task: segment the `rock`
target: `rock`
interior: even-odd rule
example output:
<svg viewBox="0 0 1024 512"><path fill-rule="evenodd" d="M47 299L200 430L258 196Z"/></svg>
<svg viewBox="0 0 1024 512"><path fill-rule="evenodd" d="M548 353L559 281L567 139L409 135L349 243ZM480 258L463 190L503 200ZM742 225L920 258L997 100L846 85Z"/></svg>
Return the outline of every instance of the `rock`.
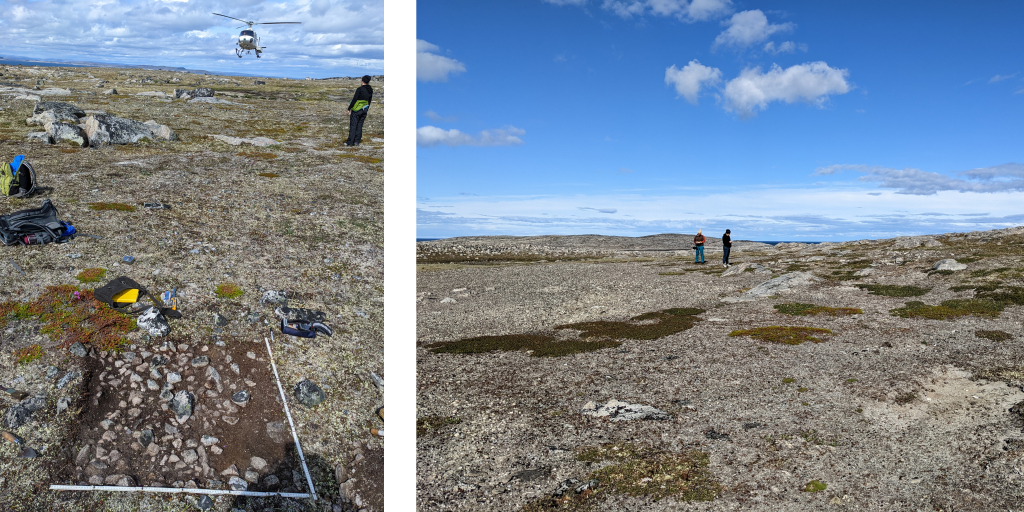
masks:
<svg viewBox="0 0 1024 512"><path fill-rule="evenodd" d="M192 359L192 366L197 368L204 367L209 365L210 361L209 357L205 355L201 355Z"/></svg>
<svg viewBox="0 0 1024 512"><path fill-rule="evenodd" d="M222 104L234 104L234 102L229 101L217 98L209 97L197 97L188 101L191 103L199 103Z"/></svg>
<svg viewBox="0 0 1024 512"><path fill-rule="evenodd" d="M165 93L160 91L143 91L145 92L135 93L136 96L152 97L161 98L166 98L169 96Z"/></svg>
<svg viewBox="0 0 1024 512"><path fill-rule="evenodd" d="M226 423L230 425L235 425L240 420L236 417L228 416L222 416L221 419ZM218 447L213 447L211 448L215 449Z"/></svg>
<svg viewBox="0 0 1024 512"><path fill-rule="evenodd" d="M61 397L57 403L57 412L58 414L69 408L72 402L71 397Z"/></svg>
<svg viewBox="0 0 1024 512"><path fill-rule="evenodd" d="M250 467L256 471L263 472L267 468L268 464L266 460L262 458L253 456L250 460Z"/></svg>
<svg viewBox="0 0 1024 512"><path fill-rule="evenodd" d="M789 292L798 287L805 287L813 283L821 281L821 279L808 272L792 272L778 277L762 283L747 291L743 295L747 297L764 297L776 295Z"/></svg>
<svg viewBox="0 0 1024 512"><path fill-rule="evenodd" d="M37 102L41 101L41 97L39 95L31 94L19 94L12 98L12 100L24 100Z"/></svg>
<svg viewBox="0 0 1024 512"><path fill-rule="evenodd" d="M195 399L195 395L185 390L180 390L175 394L173 399L169 403L170 410L175 414L177 421L181 424L188 420L194 411Z"/></svg>
<svg viewBox="0 0 1024 512"><path fill-rule="evenodd" d="M297 400L303 405L311 408L317 406L325 400L325 394L320 387L308 379L304 379L294 386L294 393Z"/></svg>
<svg viewBox="0 0 1024 512"><path fill-rule="evenodd" d="M225 143L235 146L246 144L259 147L262 147L279 144L279 142L265 137L243 138L239 138L222 135L212 134L208 136Z"/></svg>
<svg viewBox="0 0 1024 512"><path fill-rule="evenodd" d="M44 131L42 132L31 132L26 135L26 139L32 141L36 141L43 142L47 144L52 144L49 134Z"/></svg>
<svg viewBox="0 0 1024 512"><path fill-rule="evenodd" d="M450 297L445 297L439 302L443 304L452 303L456 303L458 302L454 299Z"/></svg>
<svg viewBox="0 0 1024 512"><path fill-rule="evenodd" d="M214 91L210 88L201 87L195 89L190 92L190 94L193 98L210 97L214 97Z"/></svg>
<svg viewBox="0 0 1024 512"><path fill-rule="evenodd" d="M154 435L152 430L147 429L142 431L139 438L138 438L140 443L143 447L147 447L154 442Z"/></svg>
<svg viewBox="0 0 1024 512"><path fill-rule="evenodd" d="M230 476L228 483L231 489L238 491L243 491L248 489L248 482L237 476Z"/></svg>
<svg viewBox="0 0 1024 512"><path fill-rule="evenodd" d="M176 372L168 372L166 376L167 383L174 384L182 380L180 373Z"/></svg>
<svg viewBox="0 0 1024 512"><path fill-rule="evenodd" d="M292 437L286 424L282 422L268 422L266 426L266 430L269 437L275 442L279 444L283 444L292 441Z"/></svg>
<svg viewBox="0 0 1024 512"><path fill-rule="evenodd" d="M155 355L150 361L150 369L154 369L160 366L165 365L168 361L168 357L161 355Z"/></svg>
<svg viewBox="0 0 1024 512"><path fill-rule="evenodd" d="M54 112L47 111L36 114L26 119L26 124L30 126L46 126L46 125L62 121ZM77 122L77 117L72 116L75 122Z"/></svg>
<svg viewBox="0 0 1024 512"><path fill-rule="evenodd" d="M247 390L242 390L232 394L231 401L239 405L243 405L249 401L251 397L251 393Z"/></svg>
<svg viewBox="0 0 1024 512"><path fill-rule="evenodd" d="M268 489L276 489L280 484L279 478L275 475L272 474L267 476L263 479L263 485Z"/></svg>
<svg viewBox="0 0 1024 512"><path fill-rule="evenodd" d="M37 115L49 112L53 114L55 119L59 121L69 121L77 123L79 119L86 116L86 112L74 104L65 102L48 101L44 102L41 101L34 106L33 111L33 115Z"/></svg>
<svg viewBox="0 0 1024 512"><path fill-rule="evenodd" d="M153 139L154 135L150 126L135 120L119 118L113 115L93 114L85 118L82 125L87 135L90 146L100 146L110 144L122 144L135 143L144 138Z"/></svg>
<svg viewBox="0 0 1024 512"><path fill-rule="evenodd" d="M284 306L275 307L274 313L277 318L286 320L289 322L302 322L306 323L319 322L325 322L327 318L326 313L320 311L302 308L291 308Z"/></svg>
<svg viewBox="0 0 1024 512"><path fill-rule="evenodd" d="M599 407L593 402L588 402L581 411L581 414L587 415L599 418L607 418L611 421L650 420L666 420L671 418L669 414L654 407L640 404L630 404L612 399L607 403Z"/></svg>
<svg viewBox="0 0 1024 512"><path fill-rule="evenodd" d="M195 449L189 449L182 452L181 456L181 460L187 464L192 464L196 462L199 458L199 457Z"/></svg>
<svg viewBox="0 0 1024 512"><path fill-rule="evenodd" d="M57 367L53 366L48 366L46 370L46 376L48 379L52 379L56 377L59 373L60 370Z"/></svg>
<svg viewBox="0 0 1024 512"><path fill-rule="evenodd" d="M69 95L73 93L70 90L61 88L54 88L46 88L38 91L38 94L43 96L50 95Z"/></svg>
<svg viewBox="0 0 1024 512"><path fill-rule="evenodd" d="M88 478L88 483L92 485L103 485L104 481L103 477L98 475L93 475Z"/></svg>
<svg viewBox="0 0 1024 512"><path fill-rule="evenodd" d="M924 241L923 245L926 247L939 247L943 245L942 243L937 240L929 238Z"/></svg>
<svg viewBox="0 0 1024 512"><path fill-rule="evenodd" d="M69 372L57 382L57 389L61 389L68 385L69 383L80 376L80 373L76 371Z"/></svg>
<svg viewBox="0 0 1024 512"><path fill-rule="evenodd" d="M86 357L88 352L84 345L80 342L76 342L69 347L69 351L73 354L79 357Z"/></svg>
<svg viewBox="0 0 1024 512"><path fill-rule="evenodd" d="M116 483L117 486L124 487L132 487L136 486L134 478L126 475L119 479Z"/></svg>
<svg viewBox="0 0 1024 512"><path fill-rule="evenodd" d="M196 503L196 507L201 510L208 510L212 508L214 504L212 500L209 495L204 494L198 499Z"/></svg>
<svg viewBox="0 0 1024 512"><path fill-rule="evenodd" d="M246 471L244 476L245 480L251 483L256 483L259 479L259 475L257 472L249 470L250 471Z"/></svg>
<svg viewBox="0 0 1024 512"><path fill-rule="evenodd" d="M149 120L142 124L149 126L154 137L158 139L175 141L179 139L175 132L165 125L161 125L153 120Z"/></svg>
<svg viewBox="0 0 1024 512"><path fill-rule="evenodd" d="M165 317L160 312L156 307L151 307L146 310L138 317L137 322L138 327L148 332L151 336L158 337L166 336L169 332L170 328Z"/></svg>
<svg viewBox="0 0 1024 512"><path fill-rule="evenodd" d="M78 452L75 458L75 464L79 466L83 466L89 463L89 455L91 452L91 445L84 445Z"/></svg>
<svg viewBox="0 0 1024 512"><path fill-rule="evenodd" d="M158 391L160 388L159 384L154 380L152 379L147 379L146 381L146 385L148 389L154 391Z"/></svg>
<svg viewBox="0 0 1024 512"><path fill-rule="evenodd" d="M287 296L285 291L266 290L262 295L260 300L260 304L270 304L287 305Z"/></svg>
<svg viewBox="0 0 1024 512"><path fill-rule="evenodd" d="M112 88L103 92L104 95L117 95L119 94L116 88Z"/></svg>
<svg viewBox="0 0 1024 512"><path fill-rule="evenodd" d="M941 271L945 270L954 271L958 271L966 269L968 265L957 262L955 259L944 259L934 263L933 270Z"/></svg>
<svg viewBox="0 0 1024 512"><path fill-rule="evenodd" d="M257 85L265 85L265 81L260 80L256 80L252 82L254 83L252 84Z"/></svg>
<svg viewBox="0 0 1024 512"><path fill-rule="evenodd" d="M857 271L853 273L853 276L861 277L864 276L868 276L876 273L876 269L872 267L868 267Z"/></svg>
<svg viewBox="0 0 1024 512"><path fill-rule="evenodd" d="M227 318L218 313L213 313L213 325L217 327L223 327L228 325L229 321Z"/></svg>

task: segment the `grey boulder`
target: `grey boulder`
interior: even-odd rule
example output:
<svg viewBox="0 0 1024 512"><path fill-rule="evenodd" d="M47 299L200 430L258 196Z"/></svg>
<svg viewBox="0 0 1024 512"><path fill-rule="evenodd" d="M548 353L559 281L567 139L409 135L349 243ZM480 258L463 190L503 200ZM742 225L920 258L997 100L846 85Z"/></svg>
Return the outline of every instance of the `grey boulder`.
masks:
<svg viewBox="0 0 1024 512"><path fill-rule="evenodd" d="M81 127L76 124L70 124L59 122L52 122L46 125L46 130L49 135L50 141L52 143L68 142L74 145L81 147L88 146L89 141L85 131Z"/></svg>
<svg viewBox="0 0 1024 512"><path fill-rule="evenodd" d="M90 146L98 146L110 144L122 144L135 143L143 139L152 139L156 137L153 132L152 126L135 120L119 118L108 114L93 114L85 118L82 125L88 137Z"/></svg>
<svg viewBox="0 0 1024 512"><path fill-rule="evenodd" d="M287 305L287 295L285 291L267 290L262 295L260 301L261 304L272 304Z"/></svg>
<svg viewBox="0 0 1024 512"><path fill-rule="evenodd" d="M822 280L809 272L792 272L775 278L754 287L744 293L743 296L746 300L751 300L758 297L766 297L780 294L790 292L797 288L803 288Z"/></svg>
<svg viewBox="0 0 1024 512"><path fill-rule="evenodd" d="M307 378L297 383L294 389L294 393L297 400L303 405L311 408L317 406L325 400L325 394L321 388Z"/></svg>
<svg viewBox="0 0 1024 512"><path fill-rule="evenodd" d="M612 421L651 420L667 420L671 418L669 414L654 407L640 404L630 404L612 399L604 405L599 406L593 402L588 402L581 411L581 414L599 418L606 418Z"/></svg>
<svg viewBox="0 0 1024 512"><path fill-rule="evenodd" d="M152 337L161 337L166 336L169 332L170 328L165 317L160 312L156 307L150 307L139 316L137 320L138 327L147 331Z"/></svg>
<svg viewBox="0 0 1024 512"><path fill-rule="evenodd" d="M963 270L967 268L967 265L958 262L954 259L944 259L935 263L932 270L943 271L941 270L958 271Z"/></svg>
<svg viewBox="0 0 1024 512"><path fill-rule="evenodd" d="M322 322L326 321L326 314L320 311L302 308L291 308L284 306L275 307L274 313L277 318L285 320L289 322L302 322L307 323L318 322Z"/></svg>
<svg viewBox="0 0 1024 512"><path fill-rule="evenodd" d="M59 121L69 121L76 122L81 118L86 116L86 112L80 108L73 104L65 102L46 101L37 103L34 107L33 112L33 118L37 115L43 114L48 112L52 114L55 119Z"/></svg>
<svg viewBox="0 0 1024 512"><path fill-rule="evenodd" d="M183 423L189 419L193 413L196 399L194 394L185 390L179 390L174 396L168 404L171 411L174 413L179 424Z"/></svg>

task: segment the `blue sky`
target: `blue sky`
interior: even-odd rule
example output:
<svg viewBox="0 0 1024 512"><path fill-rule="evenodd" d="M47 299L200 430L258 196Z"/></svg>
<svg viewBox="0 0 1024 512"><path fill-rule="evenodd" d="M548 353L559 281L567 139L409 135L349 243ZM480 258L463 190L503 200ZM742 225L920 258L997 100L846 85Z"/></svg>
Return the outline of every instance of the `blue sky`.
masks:
<svg viewBox="0 0 1024 512"><path fill-rule="evenodd" d="M994 228L1024 224L1024 65L1019 28L1024 25L1022 2L756 2L717 0L529 0L502 2L447 2L426 0L418 2L417 231L419 237L500 234L522 235L591 233L635 236L666 232L721 231L728 227L739 240L841 240Z"/></svg>
<svg viewBox="0 0 1024 512"><path fill-rule="evenodd" d="M317 0L232 2L215 0L0 0L0 32L4 39L0 47L0 56L141 65L156 65L289 78L347 76L384 73L384 9L382 0ZM267 50L258 61L253 54L238 58L233 54L242 23L210 14L214 12L241 19L262 22L297 21L303 25L254 26Z"/></svg>

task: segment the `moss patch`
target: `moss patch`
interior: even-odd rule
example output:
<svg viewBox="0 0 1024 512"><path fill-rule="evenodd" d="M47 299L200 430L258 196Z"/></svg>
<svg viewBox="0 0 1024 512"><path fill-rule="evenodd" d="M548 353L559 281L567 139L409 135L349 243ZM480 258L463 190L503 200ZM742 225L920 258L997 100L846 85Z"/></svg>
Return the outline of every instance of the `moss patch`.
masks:
<svg viewBox="0 0 1024 512"><path fill-rule="evenodd" d="M136 210L135 206L121 203L111 202L95 202L91 203L88 203L90 209L100 211L123 211L132 212Z"/></svg>
<svg viewBox="0 0 1024 512"><path fill-rule="evenodd" d="M244 290L232 283L223 283L218 285L215 292L218 298L236 298L244 294Z"/></svg>
<svg viewBox="0 0 1024 512"><path fill-rule="evenodd" d="M102 268L89 268L81 271L76 277L81 283L91 283L98 282L103 279L106 274L107 270Z"/></svg>
<svg viewBox="0 0 1024 512"><path fill-rule="evenodd" d="M18 364L26 364L39 359L44 355L42 349L38 343L30 346L14 351L14 355Z"/></svg>
<svg viewBox="0 0 1024 512"><path fill-rule="evenodd" d="M517 351L522 350L531 351L531 357L557 357L615 347L620 346L621 342L609 340L565 340L561 341L551 336L531 334L514 334L512 335L472 337L450 342L441 342L430 344L425 347L434 353L444 353L467 354L485 353L495 351Z"/></svg>
<svg viewBox="0 0 1024 512"><path fill-rule="evenodd" d="M4 327L12 320L37 319L41 324L40 333L47 335L62 348L77 342L93 345L101 350L118 350L127 341L124 335L136 328L135 319L111 309L94 298L92 290L81 290L77 287L69 285L47 286L44 293L29 303L4 302L0 304L0 328Z"/></svg>
<svg viewBox="0 0 1024 512"><path fill-rule="evenodd" d="M731 332L729 336L748 336L762 341L792 345L798 345L806 341L817 343L824 341L813 335L830 335L834 333L828 329L808 327L778 326L768 326L747 330L736 330Z"/></svg>
<svg viewBox="0 0 1024 512"><path fill-rule="evenodd" d="M794 383L796 379L789 377L781 379L783 380L781 381L786 384Z"/></svg>
<svg viewBox="0 0 1024 512"><path fill-rule="evenodd" d="M279 177L279 175L275 173L271 172L265 172L263 173L259 173L258 176L269 178L275 178Z"/></svg>
<svg viewBox="0 0 1024 512"><path fill-rule="evenodd" d="M808 482L802 490L804 492L818 492L823 491L827 488L827 484L823 483L818 480L813 480Z"/></svg>
<svg viewBox="0 0 1024 512"><path fill-rule="evenodd" d="M583 322L556 326L555 329L571 329L581 331L581 338L609 338L620 339L653 340L681 332L690 328L700 319L695 316L704 312L704 310L693 308L673 308L669 309L641 314L623 322L607 321L601 321ZM648 323L651 319L657 322Z"/></svg>
<svg viewBox="0 0 1024 512"><path fill-rule="evenodd" d="M612 464L591 472L587 478L592 484L585 490L577 494L572 488L561 496L553 496L531 502L524 506L523 512L535 512L555 510L586 510L598 505L602 497L612 494L647 497L656 500L672 498L684 501L713 501L722 491L722 486L708 469L709 457L707 453L695 450L681 453L674 453L655 449L649 446L622 442L582 448L577 453L577 460L594 463L611 462Z"/></svg>
<svg viewBox="0 0 1024 512"><path fill-rule="evenodd" d="M858 284L857 287L869 291L870 294L875 295L894 297L912 297L924 295L931 290L914 286L888 285L866 284Z"/></svg>
<svg viewBox="0 0 1024 512"><path fill-rule="evenodd" d="M791 304L779 304L772 306L780 313L795 316L810 316L823 314L831 316L841 316L857 314L863 314L862 310L858 308L836 308L800 303L793 303Z"/></svg>
<svg viewBox="0 0 1024 512"><path fill-rule="evenodd" d="M997 342L1008 341L1013 339L1013 335L1003 331L997 330L977 330L974 334L978 337L988 339L992 341Z"/></svg>
<svg viewBox="0 0 1024 512"><path fill-rule="evenodd" d="M417 437L423 437L437 433L443 427L456 424L461 423L461 419L452 417L438 416L430 416L417 419L416 428Z"/></svg>
<svg viewBox="0 0 1024 512"><path fill-rule="evenodd" d="M1005 308L1005 304L985 299L953 299L942 302L939 306L928 305L919 301L906 302L905 307L891 310L891 315L905 318L918 317L939 320L945 320L958 318L971 315L983 317L998 317L1001 311Z"/></svg>
<svg viewBox="0 0 1024 512"><path fill-rule="evenodd" d="M371 164L375 164L383 162L383 159L379 158L372 157L364 155L350 154L342 154L337 156L340 161L351 160Z"/></svg>

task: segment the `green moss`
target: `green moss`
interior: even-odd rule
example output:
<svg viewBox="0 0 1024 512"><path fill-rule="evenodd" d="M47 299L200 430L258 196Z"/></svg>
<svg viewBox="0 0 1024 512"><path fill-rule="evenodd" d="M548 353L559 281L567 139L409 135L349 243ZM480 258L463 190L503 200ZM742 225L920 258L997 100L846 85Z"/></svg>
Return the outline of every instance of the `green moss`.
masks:
<svg viewBox="0 0 1024 512"><path fill-rule="evenodd" d="M992 341L997 342L1008 341L1013 339L1013 335L1009 333L1003 331L997 330L978 330L974 332L977 337L988 339Z"/></svg>
<svg viewBox="0 0 1024 512"><path fill-rule="evenodd" d="M782 382L787 384L796 382L794 378L787 377L782 379Z"/></svg>
<svg viewBox="0 0 1024 512"><path fill-rule="evenodd" d="M272 172L265 172L263 173L259 173L258 176L269 178L276 178L281 176L277 174Z"/></svg>
<svg viewBox="0 0 1024 512"><path fill-rule="evenodd" d="M425 347L434 353L475 354L496 351L513 351L524 350L531 351L531 355L535 357L557 357L615 347L620 346L621 342L609 340L566 340L560 341L551 336L530 334L515 334L513 335L472 337L450 342L441 342L430 344Z"/></svg>
<svg viewBox="0 0 1024 512"><path fill-rule="evenodd" d="M416 434L418 438L423 437L437 433L442 427L461 423L461 419L452 417L438 416L429 416L416 419Z"/></svg>
<svg viewBox="0 0 1024 512"><path fill-rule="evenodd" d="M858 379L854 378L849 378L851 379L846 379L845 383L854 383L858 382Z"/></svg>
<svg viewBox="0 0 1024 512"><path fill-rule="evenodd" d="M1001 311L1005 308L1005 304L985 299L953 299L942 302L939 306L931 306L919 301L906 302L905 307L891 310L891 315L907 318L917 317L938 320L945 320L958 318L971 315L983 317L998 317Z"/></svg>
<svg viewBox="0 0 1024 512"><path fill-rule="evenodd" d="M748 336L762 341L792 345L798 345L806 341L811 341L815 343L819 343L824 341L812 335L818 334L821 335L825 334L829 335L834 334L830 330L821 328L805 327L773 326L768 326L747 330L736 330L731 332L729 336Z"/></svg>
<svg viewBox="0 0 1024 512"><path fill-rule="evenodd" d="M931 290L914 286L888 285L866 284L858 284L857 287L869 291L871 295L876 295L894 297L912 297L924 295Z"/></svg>
<svg viewBox="0 0 1024 512"><path fill-rule="evenodd" d="M89 268L81 271L76 277L81 283L92 283L101 281L106 274L107 270L102 268Z"/></svg>
<svg viewBox="0 0 1024 512"><path fill-rule="evenodd" d="M111 210L116 211L124 211L131 212L135 211L135 206L121 203L111 202L94 202L92 203L88 203L91 210L103 211L107 211Z"/></svg>
<svg viewBox="0 0 1024 512"><path fill-rule="evenodd" d="M244 294L244 290L232 283L222 283L214 290L218 298L229 298L231 299L236 298Z"/></svg>
<svg viewBox="0 0 1024 512"><path fill-rule="evenodd" d="M578 511L600 507L599 502L609 494L647 497L656 500L672 498L683 501L713 501L724 489L708 468L710 459L707 453L695 450L675 453L655 449L649 446L622 442L581 448L577 453L577 460L593 463L611 462L612 464L591 472L586 479L596 484L578 494L571 490L561 496L553 496L530 502L523 507L523 512L536 512L558 510Z"/></svg>
<svg viewBox="0 0 1024 512"><path fill-rule="evenodd" d="M42 348L37 343L32 345L15 351L14 354L17 363L22 364L26 364L39 359L43 356Z"/></svg>
<svg viewBox="0 0 1024 512"><path fill-rule="evenodd" d="M557 330L565 329L580 330L582 338L601 338L647 340L657 339L690 329L700 319L695 316L705 311L693 308L672 308L660 311L646 313L636 316L625 322L601 321L584 322L555 326ZM658 320L653 323L645 323L650 320Z"/></svg>
<svg viewBox="0 0 1024 512"><path fill-rule="evenodd" d="M791 304L779 304L772 306L780 313L795 316L810 316L824 314L831 316L841 316L857 314L863 314L862 310L858 308L836 308L800 303L793 303Z"/></svg>
<svg viewBox="0 0 1024 512"><path fill-rule="evenodd" d="M995 290L983 289L976 289L976 293L975 298L987 299L1005 304L1020 305L1024 305L1024 287L1012 286L1004 286Z"/></svg>
<svg viewBox="0 0 1024 512"><path fill-rule="evenodd" d="M804 387L801 387L796 390L800 393L803 393L808 391L808 388Z"/></svg>
<svg viewBox="0 0 1024 512"><path fill-rule="evenodd" d="M823 491L827 488L827 484L823 483L818 480L813 480L808 482L802 490L804 492L818 492Z"/></svg>

